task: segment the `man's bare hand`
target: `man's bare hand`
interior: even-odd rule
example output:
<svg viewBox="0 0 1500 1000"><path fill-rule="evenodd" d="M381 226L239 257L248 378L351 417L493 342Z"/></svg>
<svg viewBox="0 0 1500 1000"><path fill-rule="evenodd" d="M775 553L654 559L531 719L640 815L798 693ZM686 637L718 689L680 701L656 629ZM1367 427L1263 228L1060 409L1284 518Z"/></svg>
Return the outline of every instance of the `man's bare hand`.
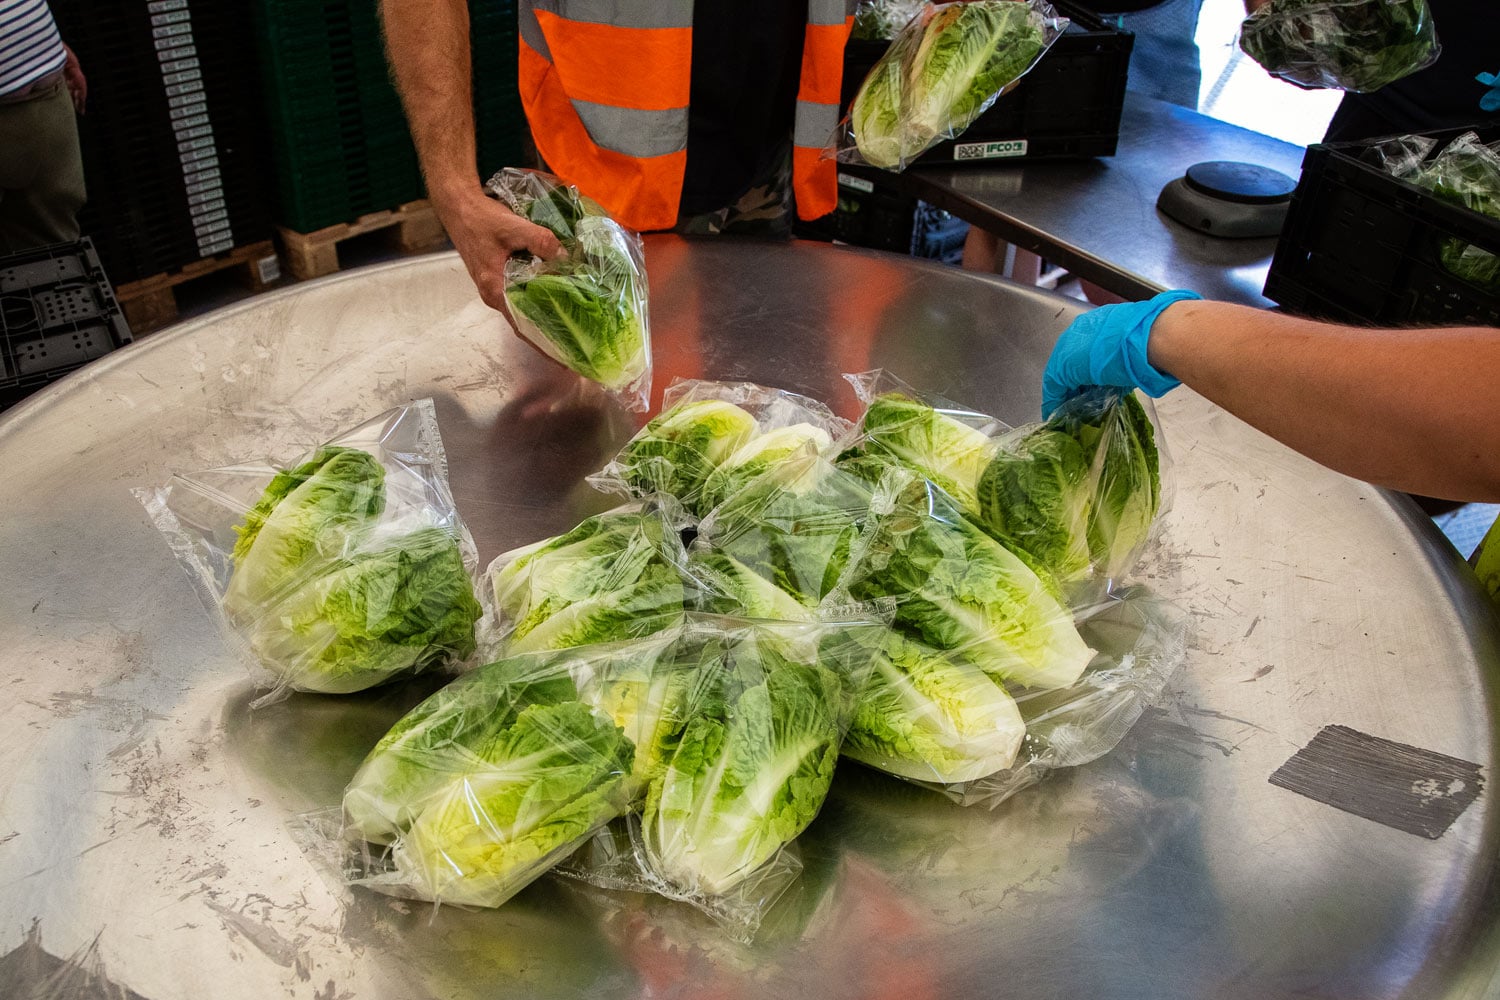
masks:
<svg viewBox="0 0 1500 1000"><path fill-rule="evenodd" d="M86 112L87 83L79 61L72 49L65 45L65 63L63 69L64 82L72 100L76 113L81 116Z"/></svg>
<svg viewBox="0 0 1500 1000"><path fill-rule="evenodd" d="M452 241L485 303L504 314L513 321L504 292L504 270L507 259L514 253L526 251L545 259L555 258L563 252L556 236L549 230L520 217L502 203L477 191L472 195L439 207L439 214Z"/></svg>

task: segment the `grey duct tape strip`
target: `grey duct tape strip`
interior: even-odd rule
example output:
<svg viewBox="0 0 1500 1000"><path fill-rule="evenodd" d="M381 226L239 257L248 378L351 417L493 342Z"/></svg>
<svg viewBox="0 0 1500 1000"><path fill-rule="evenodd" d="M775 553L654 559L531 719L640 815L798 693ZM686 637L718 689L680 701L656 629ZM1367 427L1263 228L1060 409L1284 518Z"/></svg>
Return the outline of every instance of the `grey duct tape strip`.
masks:
<svg viewBox="0 0 1500 1000"><path fill-rule="evenodd" d="M1365 734L1345 726L1327 726L1272 775L1269 783L1389 827L1431 839L1439 838L1483 790L1482 767L1470 762Z"/></svg>

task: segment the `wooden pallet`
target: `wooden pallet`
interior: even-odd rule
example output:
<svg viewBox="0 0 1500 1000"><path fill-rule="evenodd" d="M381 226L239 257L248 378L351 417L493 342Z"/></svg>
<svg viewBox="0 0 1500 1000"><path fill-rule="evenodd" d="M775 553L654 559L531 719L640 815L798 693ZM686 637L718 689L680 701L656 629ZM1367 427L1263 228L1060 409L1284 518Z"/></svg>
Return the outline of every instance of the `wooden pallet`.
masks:
<svg viewBox="0 0 1500 1000"><path fill-rule="evenodd" d="M282 227L277 227L284 246L287 270L294 279L303 280L335 273L340 269L337 251L339 243L349 238L380 230L390 230L395 248L402 252L413 253L435 248L445 240L445 233L430 203L425 200L417 200L389 210L367 214L352 222L330 226L311 233L301 233Z"/></svg>
<svg viewBox="0 0 1500 1000"><path fill-rule="evenodd" d="M185 282L231 268L238 268L242 282L253 291L260 291L280 277L280 264L273 242L265 240L193 262L177 270L122 284L114 291L133 334L139 335L158 329L175 321L178 316L175 288Z"/></svg>

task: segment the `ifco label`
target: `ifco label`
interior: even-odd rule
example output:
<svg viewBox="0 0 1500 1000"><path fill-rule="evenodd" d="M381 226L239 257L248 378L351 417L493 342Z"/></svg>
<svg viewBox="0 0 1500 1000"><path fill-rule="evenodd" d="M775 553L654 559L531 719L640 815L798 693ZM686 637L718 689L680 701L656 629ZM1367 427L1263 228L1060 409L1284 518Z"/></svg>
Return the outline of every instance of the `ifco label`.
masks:
<svg viewBox="0 0 1500 1000"><path fill-rule="evenodd" d="M994 141L959 144L954 146L954 160L972 160L1022 157L1026 155L1028 148L1028 140L1020 139L1016 140Z"/></svg>

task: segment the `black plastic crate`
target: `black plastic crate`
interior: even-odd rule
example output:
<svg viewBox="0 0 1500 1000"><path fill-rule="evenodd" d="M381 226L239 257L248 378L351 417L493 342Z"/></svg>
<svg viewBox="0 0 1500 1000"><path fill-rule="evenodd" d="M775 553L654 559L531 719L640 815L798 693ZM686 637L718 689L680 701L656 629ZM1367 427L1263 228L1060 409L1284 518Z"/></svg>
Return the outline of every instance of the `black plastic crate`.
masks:
<svg viewBox="0 0 1500 1000"><path fill-rule="evenodd" d="M1500 222L1438 197L1358 159L1365 144L1313 144L1305 154L1301 174L1268 274L1264 294L1291 312L1333 320L1383 325L1477 323L1500 326L1500 295L1473 284L1445 269L1439 255L1443 242L1456 239L1500 256Z"/></svg>
<svg viewBox="0 0 1500 1000"><path fill-rule="evenodd" d="M907 254L911 253L919 200L903 192L894 176L871 167L840 164L838 174L838 202L836 210L816 220L796 223L796 234L802 238L848 243L852 245Z"/></svg>
<svg viewBox="0 0 1500 1000"><path fill-rule="evenodd" d="M1002 160L1111 156L1115 154L1134 34L1105 23L1097 14L1063 0L1054 0L1055 9L1072 22L1031 70L954 140L944 140L915 159L915 164L954 163L990 164ZM840 115L845 114L865 76L888 47L888 42L850 40L846 46Z"/></svg>
<svg viewBox="0 0 1500 1000"><path fill-rule="evenodd" d="M75 243L58 244L0 257L0 409L6 408L49 383L131 341L130 330L91 242L86 238Z"/></svg>

